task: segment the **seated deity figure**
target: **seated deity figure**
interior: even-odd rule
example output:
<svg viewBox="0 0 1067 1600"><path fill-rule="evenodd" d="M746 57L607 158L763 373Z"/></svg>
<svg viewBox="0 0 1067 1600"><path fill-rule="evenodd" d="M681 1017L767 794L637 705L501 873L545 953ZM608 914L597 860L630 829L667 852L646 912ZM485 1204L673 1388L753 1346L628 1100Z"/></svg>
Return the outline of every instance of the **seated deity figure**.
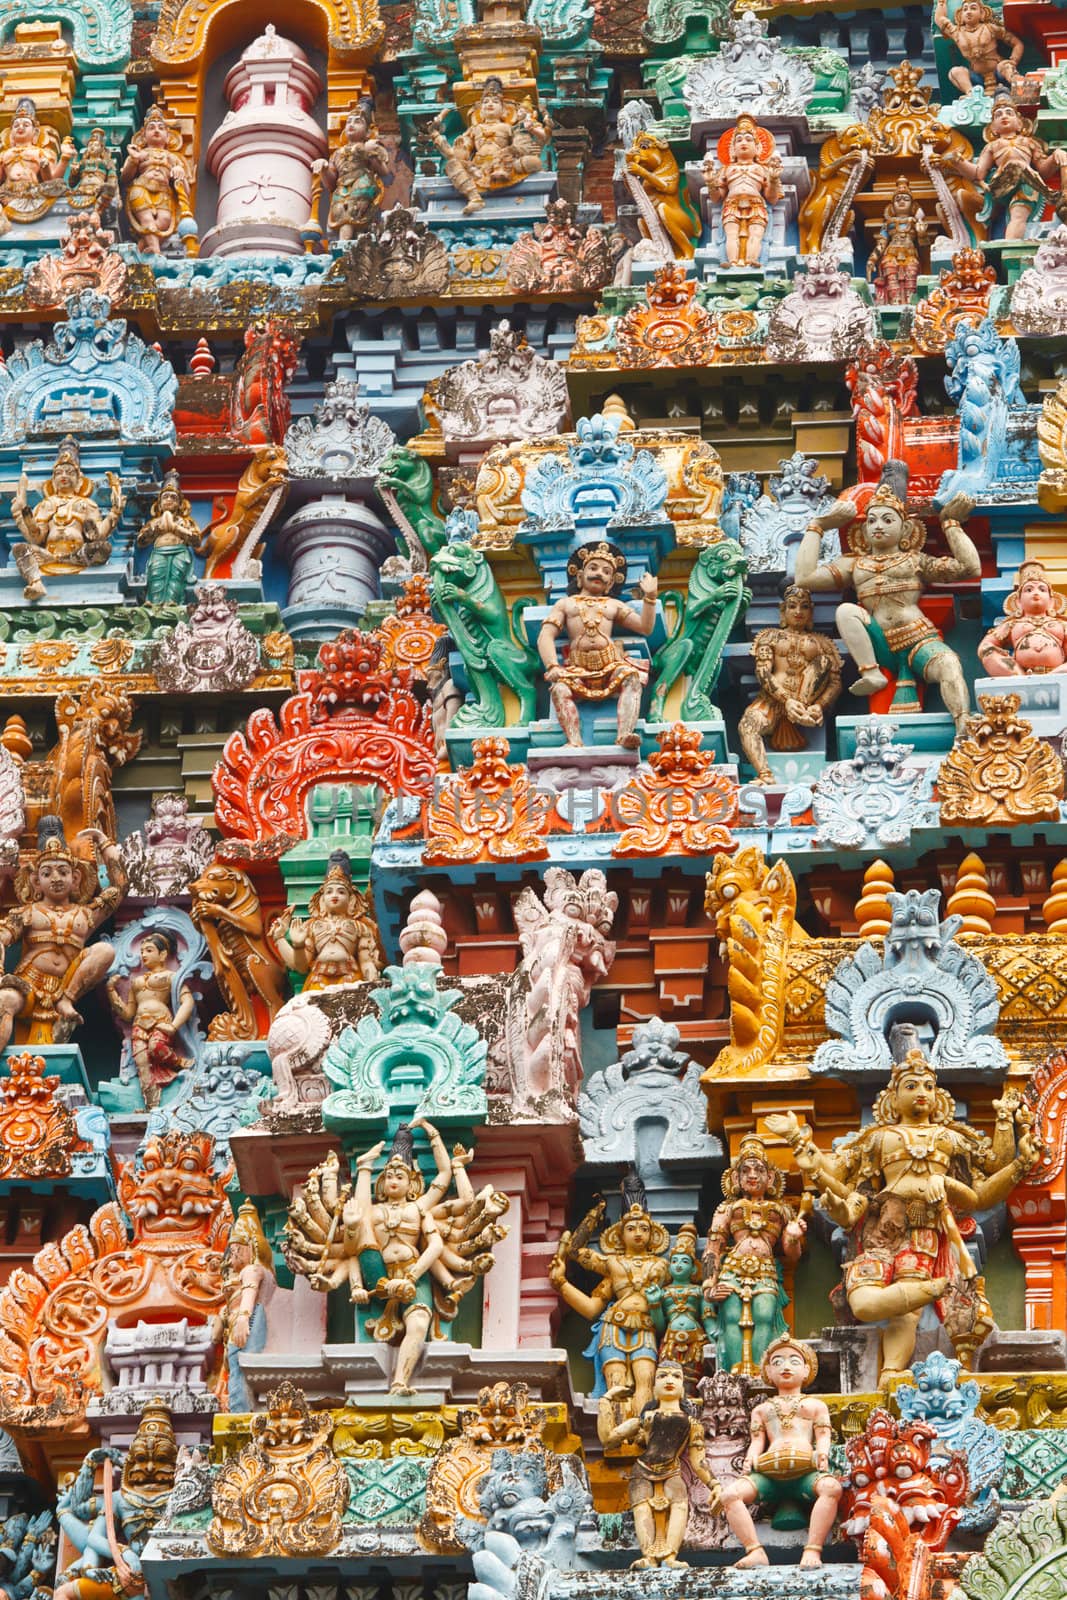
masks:
<svg viewBox="0 0 1067 1600"><path fill-rule="evenodd" d="M70 170L69 179L71 187L70 202L75 211L88 211L103 215L116 197L118 184L115 161L107 142L105 130L96 126L91 132L83 152L75 158Z"/></svg>
<svg viewBox="0 0 1067 1600"><path fill-rule="evenodd" d="M1023 41L1005 28L998 15L984 0L962 0L950 20L947 0L937 0L932 20L943 36L957 47L965 63L953 66L948 72L949 82L964 95L970 94L976 77L987 95L995 94L1000 82L1010 85L1017 72L1024 50ZM1008 59L1002 58L998 49L1002 44L1009 49Z"/></svg>
<svg viewBox="0 0 1067 1600"><path fill-rule="evenodd" d="M169 1410L157 1399L144 1406L136 1434L124 1451L109 1445L92 1449L57 1500L57 1520L77 1556L57 1577L54 1600L114 1600L115 1596L135 1597L144 1593L146 1587L140 1557L173 1489L178 1462L178 1448ZM97 1493L94 1482L101 1468L105 1476L104 1493ZM119 1488L112 1488L114 1468L122 1469Z"/></svg>
<svg viewBox="0 0 1067 1600"><path fill-rule="evenodd" d="M19 904L0 917L0 947L22 946L14 971L0 974L0 1051L10 1043L15 1019L24 1019L28 1026L27 1043L63 1043L82 1021L74 1003L105 977L114 955L113 946L102 941L89 945L91 934L112 914L123 898L127 882L120 849L97 828L84 829L79 836L99 848L110 880L109 887L91 895L89 885L93 869L67 847L59 818L46 815L38 824L38 848L32 860L16 873L15 888Z"/></svg>
<svg viewBox="0 0 1067 1600"><path fill-rule="evenodd" d="M12 223L33 221L45 214L65 188L64 176L76 153L76 148L69 136L61 141L53 129L40 125L34 100L23 96L17 101L12 121L0 138L0 233L6 232Z"/></svg>
<svg viewBox="0 0 1067 1600"><path fill-rule="evenodd" d="M11 507L13 519L25 542L12 545L12 554L24 585L24 597L35 601L47 593L41 575L70 574L106 562L111 552L110 540L125 504L118 476L109 472L110 508L104 513L93 498L97 485L82 472L78 445L70 436L61 444L50 477L44 484L38 501L31 511L27 500L28 476L22 473Z"/></svg>
<svg viewBox="0 0 1067 1600"><path fill-rule="evenodd" d="M479 104L470 114L467 129L450 144L443 133L443 124L450 113L446 108L431 125L432 139L445 158L445 174L460 195L466 198L465 214L484 208L486 192L511 186L543 168L542 152L551 135L551 123L528 100L517 106L505 100L502 79L490 76L484 80Z"/></svg>
<svg viewBox="0 0 1067 1600"><path fill-rule="evenodd" d="M187 585L193 570L193 553L203 537L203 532L193 518L189 502L182 492L178 473L172 469L166 473L158 495L152 505L150 518L138 533L136 545L151 547L146 570L146 597L150 605L184 604Z"/></svg>
<svg viewBox="0 0 1067 1600"><path fill-rule="evenodd" d="M146 115L142 128L133 138L120 176L125 195L127 218L140 249L151 254L161 254L164 245L184 223L194 225L191 199L192 172L189 164L181 153L182 139L180 130L169 124L161 108L153 105Z"/></svg>
<svg viewBox="0 0 1067 1600"><path fill-rule="evenodd" d="M830 639L814 631L814 612L810 593L796 584L788 586L782 598L778 627L761 630L753 641L752 652L759 692L743 713L737 726L742 750L755 769L757 783L772 784L775 778L767 760L766 738L775 751L797 751L806 748L804 729L821 727L825 711L840 696L841 672L838 651Z"/></svg>
<svg viewBox="0 0 1067 1600"><path fill-rule="evenodd" d="M362 980L374 981L381 973L382 956L368 900L352 882L350 858L342 849L331 853L328 870L320 888L310 898L308 919L294 919L291 907L270 926L270 937L288 969L304 975L304 992Z"/></svg>
<svg viewBox="0 0 1067 1600"><path fill-rule="evenodd" d="M625 579L626 561L621 550L605 541L580 547L567 562L571 592L553 606L539 632L537 647L550 688L551 698L568 745L583 748L577 700L599 702L617 695L618 744L625 749L639 749L640 741L635 729L640 707L642 690L647 677L647 665L629 657L612 633L617 625L646 637L652 634L656 618L657 578L651 573L644 574L637 585L643 603L640 615L617 597ZM562 632L569 640L564 665L557 661L556 642Z"/></svg>
<svg viewBox="0 0 1067 1600"><path fill-rule="evenodd" d="M851 500L840 500L809 523L797 552L796 583L814 593L854 588L857 603L840 604L836 616L839 633L860 672L850 692L866 698L887 686L889 672L897 679L893 710L919 710L916 677L937 686L959 732L966 726L971 701L960 660L922 611L918 602L928 586L980 577L980 556L957 518L969 514L973 504L966 496L957 495L941 509L941 525L951 555L937 558L923 553L925 531L921 521L906 514L907 470L901 462L889 462L861 522ZM850 525L851 554L820 564L820 543L825 530Z"/></svg>
<svg viewBox="0 0 1067 1600"><path fill-rule="evenodd" d="M390 175L388 153L374 125L373 100L364 97L349 114L344 125L340 143L328 161L315 161L312 172L320 172L331 195L327 226L342 242L350 241L357 232L370 226L375 219Z"/></svg>
<svg viewBox="0 0 1067 1600"><path fill-rule="evenodd" d="M770 219L770 206L782 199L781 160L776 152L773 134L761 127L749 115L741 115L734 128L722 134L717 147L718 165L709 155L704 164L704 178L710 194L722 204L722 221L725 243L725 266L757 266Z"/></svg>
<svg viewBox="0 0 1067 1600"><path fill-rule="evenodd" d="M1021 564L1012 592L1005 601L1005 617L986 633L978 647L978 659L990 676L1032 675L1067 672L1067 599L1052 588L1041 561L1029 560Z"/></svg>
<svg viewBox="0 0 1067 1600"><path fill-rule="evenodd" d="M820 1151L793 1112L767 1116L768 1129L788 1141L801 1172L824 1187L819 1206L839 1225L853 1231L854 1246L845 1268L845 1290L850 1311L859 1322L882 1324L882 1384L905 1371L912 1359L920 1315L924 1306L933 1304L963 1359L970 1357L994 1324L981 1276L961 1233L958 1216L969 1216L1003 1202L1040 1157L1032 1132L1032 1114L1016 1092L1007 1090L996 1104L997 1119L993 1139L954 1119L954 1098L937 1084L935 1071L919 1049L911 1049L892 1069L889 1082L874 1103L871 1124L838 1143L832 1152Z"/></svg>

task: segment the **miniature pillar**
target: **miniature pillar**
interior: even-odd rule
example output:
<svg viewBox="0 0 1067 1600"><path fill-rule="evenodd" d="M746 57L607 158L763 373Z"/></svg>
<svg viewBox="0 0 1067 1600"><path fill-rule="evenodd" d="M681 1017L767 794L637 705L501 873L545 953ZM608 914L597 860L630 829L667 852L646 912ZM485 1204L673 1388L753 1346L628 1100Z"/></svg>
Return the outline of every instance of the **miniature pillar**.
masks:
<svg viewBox="0 0 1067 1600"><path fill-rule="evenodd" d="M369 602L379 597L378 573L382 563L394 548L393 536L370 508L335 495L322 497L302 507L285 521L277 536L276 551L290 568L289 594L282 613L287 630L296 639L334 637L340 630L356 626Z"/></svg>
<svg viewBox="0 0 1067 1600"><path fill-rule="evenodd" d="M862 894L855 906L855 916L859 925L858 936L862 939L885 936L891 925L892 913L887 894L894 889L895 883L892 866L881 860L876 860L865 870Z"/></svg>

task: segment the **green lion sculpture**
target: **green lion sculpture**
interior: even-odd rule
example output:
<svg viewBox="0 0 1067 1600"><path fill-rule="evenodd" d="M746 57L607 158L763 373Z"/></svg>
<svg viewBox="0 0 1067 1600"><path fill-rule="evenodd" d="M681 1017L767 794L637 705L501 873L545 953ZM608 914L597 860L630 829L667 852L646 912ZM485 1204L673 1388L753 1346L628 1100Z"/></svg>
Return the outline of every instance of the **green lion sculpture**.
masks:
<svg viewBox="0 0 1067 1600"><path fill-rule="evenodd" d="M412 540L420 547L428 562L445 543L445 523L432 509L434 486L431 469L426 460L402 446L394 446L386 454L379 466L377 485L385 499L392 501L402 535L406 536L408 560L414 560Z"/></svg>
<svg viewBox="0 0 1067 1600"><path fill-rule="evenodd" d="M516 600L509 618L505 602L485 555L466 541L454 541L437 550L430 560L432 605L440 619L446 626L463 661L474 700L457 710L451 727L502 727L506 720L500 684L510 687L519 701L519 721L527 725L536 717L536 681L542 668L532 648L516 641L522 638L520 617L527 599Z"/></svg>
<svg viewBox="0 0 1067 1600"><path fill-rule="evenodd" d="M691 574L686 598L671 592L662 598L673 600L679 611L678 620L667 642L657 651L652 664L654 689L648 721L662 721L668 693L683 674L690 678L681 703L680 714L683 721L711 721L720 715L710 699L720 672L724 648L738 616L752 598L744 582L748 564L740 546L730 539L702 549Z"/></svg>

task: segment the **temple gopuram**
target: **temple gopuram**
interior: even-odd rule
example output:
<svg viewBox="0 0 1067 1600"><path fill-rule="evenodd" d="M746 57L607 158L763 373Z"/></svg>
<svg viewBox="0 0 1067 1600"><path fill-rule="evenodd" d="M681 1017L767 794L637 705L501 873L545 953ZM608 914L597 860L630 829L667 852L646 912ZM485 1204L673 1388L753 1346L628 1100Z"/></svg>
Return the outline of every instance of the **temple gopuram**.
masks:
<svg viewBox="0 0 1067 1600"><path fill-rule="evenodd" d="M0 0L0 1600L1064 1600L1067 1595L1067 0Z"/></svg>

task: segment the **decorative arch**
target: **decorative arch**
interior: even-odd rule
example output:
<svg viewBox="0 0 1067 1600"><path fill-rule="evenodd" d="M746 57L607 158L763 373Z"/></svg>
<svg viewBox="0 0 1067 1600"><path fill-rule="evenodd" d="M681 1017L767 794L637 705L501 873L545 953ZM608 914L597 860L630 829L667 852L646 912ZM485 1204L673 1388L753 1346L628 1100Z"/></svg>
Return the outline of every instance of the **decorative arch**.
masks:
<svg viewBox="0 0 1067 1600"><path fill-rule="evenodd" d="M382 672L382 641L351 629L320 649L321 670L301 674L301 691L284 702L277 716L264 707L252 713L244 730L231 734L213 774L217 821L225 837L263 842L281 835L306 836L305 801L312 787L326 782L377 784L391 794L429 795L436 769L429 703L420 703L410 689L411 672L395 668Z"/></svg>
<svg viewBox="0 0 1067 1600"><path fill-rule="evenodd" d="M71 32L73 52L79 69L125 67L131 57L132 9L128 0L43 0L32 8L34 20L55 22ZM27 20L28 12L25 0L0 0L0 43L5 43L16 25Z"/></svg>

